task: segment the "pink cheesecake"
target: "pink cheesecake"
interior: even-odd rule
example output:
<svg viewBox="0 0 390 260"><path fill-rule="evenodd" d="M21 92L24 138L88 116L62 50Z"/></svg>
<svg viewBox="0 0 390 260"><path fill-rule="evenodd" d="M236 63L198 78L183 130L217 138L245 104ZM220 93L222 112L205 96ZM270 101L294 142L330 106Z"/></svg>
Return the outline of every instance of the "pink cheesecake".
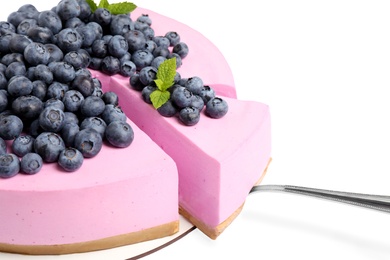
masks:
<svg viewBox="0 0 390 260"><path fill-rule="evenodd" d="M64 172L55 164L45 164L38 174L30 176L20 174L12 178L0 181L0 251L28 254L60 254L92 251L120 246L171 235L178 231L179 212L211 238L215 239L231 222L240 211L252 186L262 180L271 157L271 127L269 106L258 102L237 100L235 85L231 70L218 48L198 32L179 22L146 9L138 8L131 14L134 18L146 13L152 20L156 35L162 35L171 30L177 31L190 48L190 54L183 60L183 64L177 71L184 77L198 76L228 102L229 111L222 119L211 119L203 114L199 123L193 127L184 126L175 118L163 118L153 107L142 100L140 92L131 89L128 78L120 76L109 76L93 70L93 77L100 79L104 91L113 91L118 94L121 107L128 117L135 134L134 142L127 148L113 148L105 145L96 157L84 160L82 168L73 173Z"/></svg>

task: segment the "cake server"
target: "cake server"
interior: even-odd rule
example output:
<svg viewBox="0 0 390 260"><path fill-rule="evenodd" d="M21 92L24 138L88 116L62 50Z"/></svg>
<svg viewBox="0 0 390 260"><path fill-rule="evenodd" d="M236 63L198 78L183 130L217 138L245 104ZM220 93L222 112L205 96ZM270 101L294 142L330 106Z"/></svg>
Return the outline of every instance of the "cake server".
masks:
<svg viewBox="0 0 390 260"><path fill-rule="evenodd" d="M338 191L322 189L306 187L295 186L289 185L256 185L251 190L249 194L262 191L267 191L284 192L314 197L348 204L389 213L390 213L390 196L379 195L369 194Z"/></svg>

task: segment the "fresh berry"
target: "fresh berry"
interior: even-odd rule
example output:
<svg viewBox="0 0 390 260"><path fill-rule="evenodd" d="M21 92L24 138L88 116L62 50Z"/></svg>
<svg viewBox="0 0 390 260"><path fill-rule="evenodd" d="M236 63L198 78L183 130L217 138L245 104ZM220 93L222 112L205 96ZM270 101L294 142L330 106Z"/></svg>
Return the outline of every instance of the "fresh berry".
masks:
<svg viewBox="0 0 390 260"><path fill-rule="evenodd" d="M20 157L21 157L28 153L33 152L34 146L33 148L34 142L34 138L30 135L20 135L14 139L11 146L13 153Z"/></svg>
<svg viewBox="0 0 390 260"><path fill-rule="evenodd" d="M61 166L61 168L68 172L73 172L77 170L82 166L84 159L82 153L78 150L72 147L68 147L61 151L59 155L57 163Z"/></svg>
<svg viewBox="0 0 390 260"><path fill-rule="evenodd" d="M100 151L102 147L103 143L103 140L100 134L96 131L92 129L88 128L86 129L81 130L75 135L74 142L74 148L78 149L82 154L84 157L89 158L96 156Z"/></svg>
<svg viewBox="0 0 390 260"><path fill-rule="evenodd" d="M19 159L15 154L9 153L8 154L4 154L0 155L0 178L9 178L14 176L19 173L20 169L20 163Z"/></svg>
<svg viewBox="0 0 390 260"><path fill-rule="evenodd" d="M106 128L105 133L105 137L111 145L122 148L127 147L131 144L134 138L134 133L132 128L127 122L119 121L112 121Z"/></svg>
<svg viewBox="0 0 390 260"><path fill-rule="evenodd" d="M39 172L43 166L43 161L42 157L38 154L34 152L30 152L32 153L28 153L23 156L20 161L20 169L21 173L22 173L30 175L35 174Z"/></svg>
<svg viewBox="0 0 390 260"><path fill-rule="evenodd" d="M220 118L224 116L225 116L228 111L228 106L227 102L223 99L218 97L215 97L207 102L206 107L206 111L205 109L206 115L207 115L212 118Z"/></svg>
<svg viewBox="0 0 390 260"><path fill-rule="evenodd" d="M187 126L192 126L198 123L200 119L200 110L194 107L185 107L179 111L179 118L182 123Z"/></svg>
<svg viewBox="0 0 390 260"><path fill-rule="evenodd" d="M38 135L35 139L34 144L34 151L40 155L42 157L43 161L50 163L51 162L56 162L61 151L65 149L65 144L63 140L59 134L52 132L42 132L42 133Z"/></svg>
<svg viewBox="0 0 390 260"><path fill-rule="evenodd" d="M5 140L12 140L17 137L22 133L23 127L23 122L20 118L16 116L11 114L12 115L8 115L0 117L0 138L4 139Z"/></svg>

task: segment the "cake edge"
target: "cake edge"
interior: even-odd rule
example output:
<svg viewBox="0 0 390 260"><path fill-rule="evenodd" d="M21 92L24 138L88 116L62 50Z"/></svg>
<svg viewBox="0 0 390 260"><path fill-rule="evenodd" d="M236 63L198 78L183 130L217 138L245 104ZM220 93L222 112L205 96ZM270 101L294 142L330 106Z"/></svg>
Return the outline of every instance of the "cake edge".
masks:
<svg viewBox="0 0 390 260"><path fill-rule="evenodd" d="M234 220L241 212L244 206L245 202L235 211L225 220L215 227L211 227L206 224L192 215L182 207L179 204L179 214L186 218L186 219L211 239L216 240L223 232ZM272 158L270 158L262 174L259 179L258 179L254 185L255 186L261 183L267 172L269 166L272 160Z"/></svg>
<svg viewBox="0 0 390 260"><path fill-rule="evenodd" d="M120 235L96 240L77 243L52 245L17 245L0 243L0 252L30 255L60 255L78 253L86 253L95 251L115 248L152 240L169 236L179 232L179 225L180 221L176 220L168 223L153 227L138 231Z"/></svg>

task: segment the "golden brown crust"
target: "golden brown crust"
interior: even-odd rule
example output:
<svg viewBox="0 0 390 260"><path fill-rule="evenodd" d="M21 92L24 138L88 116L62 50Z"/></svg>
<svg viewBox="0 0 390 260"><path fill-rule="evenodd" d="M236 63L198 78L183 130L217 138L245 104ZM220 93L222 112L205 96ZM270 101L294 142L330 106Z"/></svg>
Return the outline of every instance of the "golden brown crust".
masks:
<svg viewBox="0 0 390 260"><path fill-rule="evenodd" d="M179 206L179 213L199 229L210 238L215 240L233 221L240 213L241 212L245 202L237 209L237 210L224 221L217 226L215 227L211 227L207 225L198 219L197 219L193 216L187 211L183 208ZM256 185L260 184L266 174L269 165L272 159L273 158L270 158L268 163L262 174L259 179L255 184Z"/></svg>
<svg viewBox="0 0 390 260"><path fill-rule="evenodd" d="M140 231L92 241L78 243L57 245L16 245L0 243L0 251L5 252L22 254L33 255L56 255L88 252L106 249L133 244L172 235L179 231L179 220Z"/></svg>

